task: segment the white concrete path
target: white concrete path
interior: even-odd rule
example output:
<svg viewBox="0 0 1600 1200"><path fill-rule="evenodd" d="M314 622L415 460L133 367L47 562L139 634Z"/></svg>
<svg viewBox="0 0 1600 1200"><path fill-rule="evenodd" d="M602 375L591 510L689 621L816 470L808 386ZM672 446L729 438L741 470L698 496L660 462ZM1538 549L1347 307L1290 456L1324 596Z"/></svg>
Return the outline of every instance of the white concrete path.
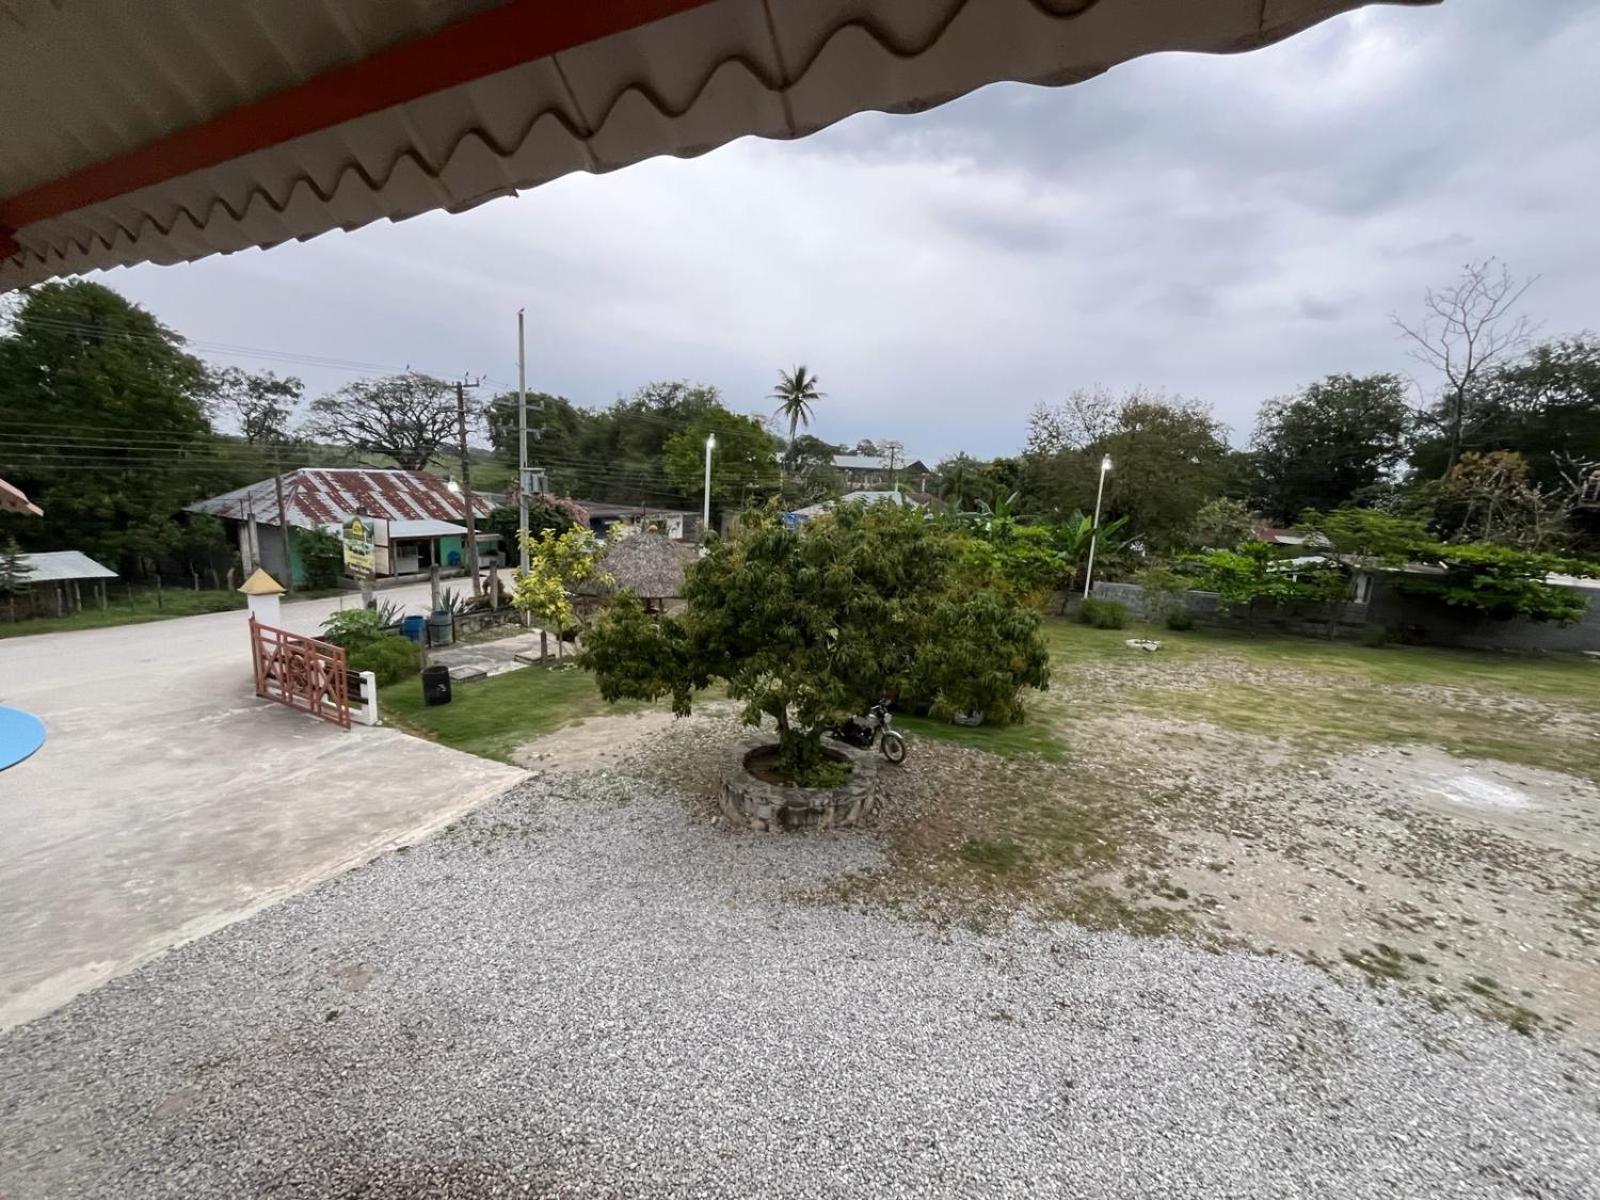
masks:
<svg viewBox="0 0 1600 1200"><path fill-rule="evenodd" d="M0 1030L28 1020L148 958L369 858L388 847L415 840L517 781L523 772L382 728L342 729L254 697L245 613L229 612L130 626L0 640L0 703L34 712L47 724L47 742L30 760L0 773ZM341 599L285 604L283 625L312 634ZM426 585L380 592L420 613L426 606Z"/></svg>

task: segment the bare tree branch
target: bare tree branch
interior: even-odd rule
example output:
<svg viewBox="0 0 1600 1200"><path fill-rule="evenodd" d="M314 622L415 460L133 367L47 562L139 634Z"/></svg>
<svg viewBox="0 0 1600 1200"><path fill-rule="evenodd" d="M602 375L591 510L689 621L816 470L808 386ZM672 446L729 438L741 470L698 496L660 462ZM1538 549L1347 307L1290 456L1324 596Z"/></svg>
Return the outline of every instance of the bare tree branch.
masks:
<svg viewBox="0 0 1600 1200"><path fill-rule="evenodd" d="M1526 349L1538 327L1525 316L1512 312L1538 277L1518 281L1505 265L1491 258L1466 265L1454 285L1425 293L1421 321L1412 324L1391 313L1392 323L1411 344L1411 357L1441 379L1435 393L1432 416L1425 418L1449 440L1446 475L1460 458L1474 396L1488 371Z"/></svg>

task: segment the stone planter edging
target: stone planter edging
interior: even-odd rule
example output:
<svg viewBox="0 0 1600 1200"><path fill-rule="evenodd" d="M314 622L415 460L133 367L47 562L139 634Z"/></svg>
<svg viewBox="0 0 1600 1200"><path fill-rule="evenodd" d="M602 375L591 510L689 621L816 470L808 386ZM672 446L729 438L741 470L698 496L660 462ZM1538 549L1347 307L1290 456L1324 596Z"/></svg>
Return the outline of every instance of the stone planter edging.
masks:
<svg viewBox="0 0 1600 1200"><path fill-rule="evenodd" d="M747 755L758 749L777 744L771 737L751 737L731 745L724 753L719 801L722 813L734 826L765 831L811 827L822 829L855 825L876 810L875 791L878 754L825 738L824 746L843 755L853 764L849 780L839 788L817 789L771 784L752 775L744 765Z"/></svg>

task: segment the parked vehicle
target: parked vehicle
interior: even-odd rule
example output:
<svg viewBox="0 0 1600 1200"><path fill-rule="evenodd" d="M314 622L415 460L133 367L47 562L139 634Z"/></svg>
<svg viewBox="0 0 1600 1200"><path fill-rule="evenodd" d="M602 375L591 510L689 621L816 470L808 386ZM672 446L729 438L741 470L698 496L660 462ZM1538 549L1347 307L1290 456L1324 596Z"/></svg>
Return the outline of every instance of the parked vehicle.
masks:
<svg viewBox="0 0 1600 1200"><path fill-rule="evenodd" d="M889 711L887 699L881 699L863 715L852 717L831 730L830 735L836 739L859 749L870 749L876 742L881 753L890 763L899 765L906 758L907 747L903 736L891 728L892 718Z"/></svg>

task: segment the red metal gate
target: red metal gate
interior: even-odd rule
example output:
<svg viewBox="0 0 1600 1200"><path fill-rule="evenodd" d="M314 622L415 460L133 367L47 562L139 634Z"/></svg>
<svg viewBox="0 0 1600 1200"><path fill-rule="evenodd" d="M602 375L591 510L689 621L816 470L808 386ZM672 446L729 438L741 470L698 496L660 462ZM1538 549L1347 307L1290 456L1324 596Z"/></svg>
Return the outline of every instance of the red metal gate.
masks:
<svg viewBox="0 0 1600 1200"><path fill-rule="evenodd" d="M252 616L250 623L256 694L349 729L351 724L348 695L346 651L341 647L260 623Z"/></svg>

